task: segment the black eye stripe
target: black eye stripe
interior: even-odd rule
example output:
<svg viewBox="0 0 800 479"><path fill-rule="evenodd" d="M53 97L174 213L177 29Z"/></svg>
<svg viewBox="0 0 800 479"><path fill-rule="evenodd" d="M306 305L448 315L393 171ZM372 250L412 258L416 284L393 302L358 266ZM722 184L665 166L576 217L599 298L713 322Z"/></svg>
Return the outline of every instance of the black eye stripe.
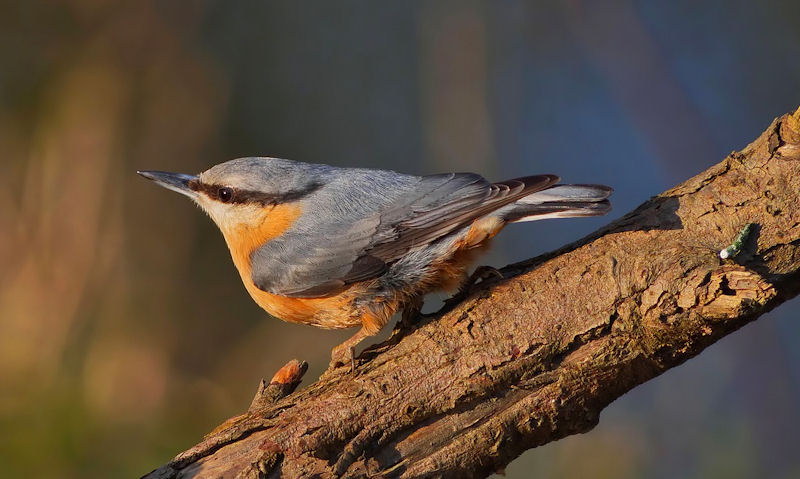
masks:
<svg viewBox="0 0 800 479"><path fill-rule="evenodd" d="M222 185L207 184L195 179L190 181L188 185L190 189L204 194L213 199L226 203L232 203L241 204L254 203L264 205L273 205L295 201L299 200L323 186L319 183L312 183L302 189L294 190L279 194L273 194L256 191L238 189ZM223 193L224 190L230 192L230 198L226 199L229 193Z"/></svg>

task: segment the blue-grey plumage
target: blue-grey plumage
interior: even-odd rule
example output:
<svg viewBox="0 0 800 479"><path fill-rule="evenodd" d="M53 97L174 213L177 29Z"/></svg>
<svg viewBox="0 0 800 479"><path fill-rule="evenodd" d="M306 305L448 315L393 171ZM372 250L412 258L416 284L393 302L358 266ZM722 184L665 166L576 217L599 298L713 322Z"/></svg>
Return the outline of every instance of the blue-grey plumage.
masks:
<svg viewBox="0 0 800 479"><path fill-rule="evenodd" d="M329 328L363 326L355 336L334 351L332 364L341 363L361 339L378 331L397 310L414 303L429 291L459 285L465 278L474 252L508 223L556 217L596 216L608 213L611 188L600 185L557 185L559 178L554 175L536 175L493 184L475 173L453 173L424 176L406 175L387 170L343 168L270 158L241 158L217 165L195 177L161 172L139 172L144 176L192 198L208 213L222 231L247 290L260 306L281 319Z"/></svg>

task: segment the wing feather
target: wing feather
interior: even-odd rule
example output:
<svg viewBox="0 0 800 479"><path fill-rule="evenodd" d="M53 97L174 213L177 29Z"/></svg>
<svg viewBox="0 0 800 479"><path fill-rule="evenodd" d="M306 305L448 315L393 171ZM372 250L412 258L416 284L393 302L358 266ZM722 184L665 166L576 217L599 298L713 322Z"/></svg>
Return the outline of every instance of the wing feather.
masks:
<svg viewBox="0 0 800 479"><path fill-rule="evenodd" d="M251 258L253 263L253 280L260 289L276 294L297 297L318 297L331 295L341 291L350 284L378 277L387 271L391 264L410 252L419 250L469 224L476 219L532 193L553 185L560 179L553 175L538 175L491 184L479 175L470 173L452 173L420 177L409 177L417 180L392 185L392 191L363 188L360 192L361 217L354 221L346 221L339 215L330 215L332 224L319 225L315 228L301 225L259 248ZM335 203L343 198L330 198Z"/></svg>

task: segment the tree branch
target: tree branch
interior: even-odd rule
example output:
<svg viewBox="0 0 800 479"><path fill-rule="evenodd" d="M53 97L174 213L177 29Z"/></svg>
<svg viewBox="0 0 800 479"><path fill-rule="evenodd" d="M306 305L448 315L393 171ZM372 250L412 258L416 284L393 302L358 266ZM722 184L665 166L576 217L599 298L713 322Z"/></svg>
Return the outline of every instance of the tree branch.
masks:
<svg viewBox="0 0 800 479"><path fill-rule="evenodd" d="M225 423L196 446L149 474L148 478L203 477L382 477L483 477L501 468L527 449L594 427L603 408L623 393L700 353L706 347L799 293L800 282L800 110L775 121L755 142L699 175L641 205L638 209L588 237L553 253L504 268L505 280L486 281L469 297L415 326L412 331L396 331L388 341L364 352L355 375L344 367L327 374L308 388L282 398L293 386L265 400L256 399L250 411ZM718 255L749 222L758 225L738 255L724 261ZM288 382L295 385L304 369L299 368Z"/></svg>

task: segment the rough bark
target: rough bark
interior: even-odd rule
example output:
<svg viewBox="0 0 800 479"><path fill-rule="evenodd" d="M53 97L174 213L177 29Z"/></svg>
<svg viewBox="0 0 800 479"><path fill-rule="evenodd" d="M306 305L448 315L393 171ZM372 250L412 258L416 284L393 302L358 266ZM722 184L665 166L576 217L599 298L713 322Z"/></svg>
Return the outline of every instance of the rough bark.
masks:
<svg viewBox="0 0 800 479"><path fill-rule="evenodd" d="M775 120L754 143L686 182L649 200L634 211L588 237L559 251L502 269L505 280L489 279L468 297L363 353L354 375L345 367L329 373L307 388L283 397L292 387L257 398L248 413L228 421L198 444L145 477L152 478L197 477L483 477L505 466L526 449L593 428L603 408L625 392L700 353L706 347L799 293L800 283L800 111ZM740 254L726 261L717 256L749 222L758 225ZM286 375L296 384L303 369Z"/></svg>

